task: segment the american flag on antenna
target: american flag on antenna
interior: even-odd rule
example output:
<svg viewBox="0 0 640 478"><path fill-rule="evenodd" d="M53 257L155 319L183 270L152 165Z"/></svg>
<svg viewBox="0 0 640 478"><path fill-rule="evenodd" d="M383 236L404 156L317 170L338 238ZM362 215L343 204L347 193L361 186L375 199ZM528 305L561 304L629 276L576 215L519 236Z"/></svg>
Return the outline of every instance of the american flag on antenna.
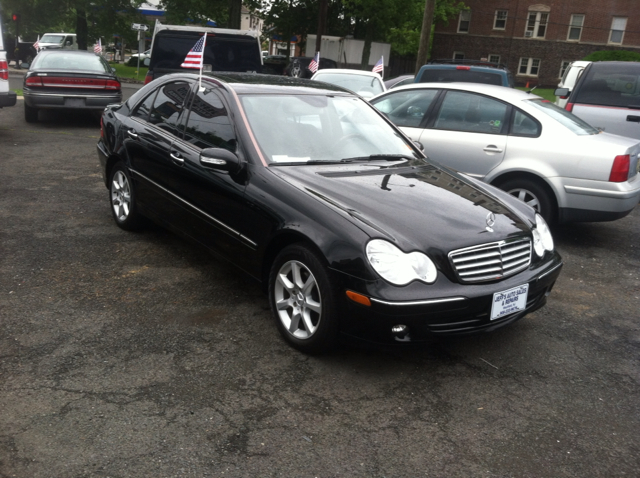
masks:
<svg viewBox="0 0 640 478"><path fill-rule="evenodd" d="M383 73L384 65L383 58L382 56L374 66L372 70L374 72L380 73L382 74Z"/></svg>
<svg viewBox="0 0 640 478"><path fill-rule="evenodd" d="M37 40L33 45L33 48L37 51L35 52L39 52L39 43L40 37L39 34Z"/></svg>
<svg viewBox="0 0 640 478"><path fill-rule="evenodd" d="M319 54L319 50L309 64L308 69L313 73L317 72L319 67L319 58L320 60Z"/></svg>
<svg viewBox="0 0 640 478"><path fill-rule="evenodd" d="M97 43L94 46L94 53L100 55L102 52L101 39L99 38Z"/></svg>
<svg viewBox="0 0 640 478"><path fill-rule="evenodd" d="M182 69L183 68L201 69L203 62L204 47L206 36L206 34L200 38L186 56L184 61L181 65Z"/></svg>

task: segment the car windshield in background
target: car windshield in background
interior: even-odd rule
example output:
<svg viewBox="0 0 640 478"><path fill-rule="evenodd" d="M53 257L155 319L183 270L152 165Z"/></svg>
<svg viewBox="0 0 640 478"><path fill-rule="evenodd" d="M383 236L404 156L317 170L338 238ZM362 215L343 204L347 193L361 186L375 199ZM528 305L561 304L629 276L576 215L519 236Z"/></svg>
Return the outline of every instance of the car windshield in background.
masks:
<svg viewBox="0 0 640 478"><path fill-rule="evenodd" d="M574 133L578 135L587 135L598 134L599 130L593 127L578 117L567 111L544 99L534 99L530 100L527 100L529 104L535 107L568 128Z"/></svg>
<svg viewBox="0 0 640 478"><path fill-rule="evenodd" d="M281 96L277 95L243 95L241 100L252 130L268 162L273 163L305 163L310 161L337 162L354 158L365 158L371 155L384 155L413 156L413 151L404 139L382 118L373 109L360 99L351 97L332 97L316 95Z"/></svg>
<svg viewBox="0 0 640 478"><path fill-rule="evenodd" d="M384 91L379 80L374 76L350 74L332 73L324 73L314 78L318 81L322 81L346 88L359 94L373 96L383 92Z"/></svg>
<svg viewBox="0 0 640 478"><path fill-rule="evenodd" d="M575 103L602 105L618 107L640 107L640 68L633 62L629 65L607 65L607 68L600 68L592 67L580 88L576 92L576 98L570 100Z"/></svg>
<svg viewBox="0 0 640 478"><path fill-rule="evenodd" d="M466 69L425 69L420 77L420 83L433 82L468 82L495 85L501 86L503 84L501 75L495 73L480 71L476 71L465 68Z"/></svg>
<svg viewBox="0 0 640 478"><path fill-rule="evenodd" d="M45 44L54 43L62 44L66 36L67 35L44 35L41 39L40 37L39 43Z"/></svg>
<svg viewBox="0 0 640 478"><path fill-rule="evenodd" d="M96 55L90 54L64 53L66 52L60 50L51 52L44 52L36 56L31 68L32 69L74 70L81 71L93 71L103 73L111 73L108 64L100 57Z"/></svg>

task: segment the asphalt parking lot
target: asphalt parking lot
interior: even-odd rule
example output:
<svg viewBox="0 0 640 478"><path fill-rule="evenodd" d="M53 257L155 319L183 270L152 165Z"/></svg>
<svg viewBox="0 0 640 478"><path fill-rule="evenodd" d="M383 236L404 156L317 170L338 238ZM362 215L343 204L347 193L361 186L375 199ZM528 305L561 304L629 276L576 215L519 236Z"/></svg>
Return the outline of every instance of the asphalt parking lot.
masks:
<svg viewBox="0 0 640 478"><path fill-rule="evenodd" d="M0 477L217 477L607 477L638 476L640 458L640 208L617 222L556 227L553 235L566 264L546 307L508 328L484 336L436 341L413 349L365 348L348 344L328 356L308 357L287 346L279 337L260 287L241 274L157 226L138 233L126 233L113 224L95 147L101 131L93 116L43 112L37 124L25 124L21 99L16 107L0 109Z"/></svg>

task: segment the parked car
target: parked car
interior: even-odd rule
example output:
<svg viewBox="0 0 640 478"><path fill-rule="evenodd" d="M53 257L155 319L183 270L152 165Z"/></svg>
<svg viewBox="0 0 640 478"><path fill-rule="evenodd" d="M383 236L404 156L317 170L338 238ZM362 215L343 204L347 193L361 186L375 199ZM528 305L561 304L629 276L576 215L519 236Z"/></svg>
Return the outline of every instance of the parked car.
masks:
<svg viewBox="0 0 640 478"><path fill-rule="evenodd" d="M155 27L151 48L151 54L145 79L145 84L166 74L189 71L181 67L187 55L206 31L206 42L204 52L204 65L212 71L251 72L262 72L262 53L259 35L255 30L238 30L176 25L165 25L158 22Z"/></svg>
<svg viewBox="0 0 640 478"><path fill-rule="evenodd" d="M388 89L386 90L396 87L405 85L410 84L415 82L415 75L411 75L407 74L408 75L401 75L397 77L384 81L385 87Z"/></svg>
<svg viewBox="0 0 640 478"><path fill-rule="evenodd" d="M128 65L131 66L138 66L138 60L140 64L140 65L144 65L144 60L148 58L150 58L150 49L147 50L141 53L132 54L129 59L128 61Z"/></svg>
<svg viewBox="0 0 640 478"><path fill-rule="evenodd" d="M491 62L470 60L435 60L422 66L415 78L415 83L470 82L510 87L514 87L514 79L512 74L505 65Z"/></svg>
<svg viewBox="0 0 640 478"><path fill-rule="evenodd" d="M413 139L422 143L428 156L434 160L498 187L529 204L549 222L585 222L614 220L626 216L638 204L640 197L640 176L638 172L638 156L640 152L638 141L600 132L582 120L538 96L514 89L498 86L466 83L444 83L403 86L372 99L371 103Z"/></svg>
<svg viewBox="0 0 640 478"><path fill-rule="evenodd" d="M2 31L2 20L0 17L0 108L12 106L16 104L17 94L9 89L9 70L6 51L5 50Z"/></svg>
<svg viewBox="0 0 640 478"><path fill-rule="evenodd" d="M581 118L593 126L609 133L640 139L640 63L636 62L612 61L594 62L586 66L583 73L572 91L567 88L559 88L555 90L555 95L566 98L566 110Z"/></svg>
<svg viewBox="0 0 640 478"><path fill-rule="evenodd" d="M284 55L269 55L263 58L263 62L262 73L267 74L281 75L285 74L285 69L288 63L287 57Z"/></svg>
<svg viewBox="0 0 640 478"><path fill-rule="evenodd" d="M293 77L304 78L310 79L314 74L308 67L313 57L291 57L284 70L285 75ZM338 66L336 61L326 58L320 57L318 70L327 69L337 69Z"/></svg>
<svg viewBox="0 0 640 478"><path fill-rule="evenodd" d="M103 58L91 52L81 51L61 50L42 50L34 60L24 78L23 88L25 120L30 123L38 121L38 110L43 109L61 109L95 111L101 111L109 104L122 102L121 84L116 76L115 71Z"/></svg>
<svg viewBox="0 0 640 478"><path fill-rule="evenodd" d="M584 69L592 62L588 61L574 61L568 65L558 86L558 88L567 88L569 94L571 92L577 81L584 71ZM558 107L564 108L567 102L568 95L563 96L557 96L555 103Z"/></svg>
<svg viewBox="0 0 640 478"><path fill-rule="evenodd" d="M45 33L38 42L39 50L56 49L67 49L76 50L78 49L77 38L77 34L65 33Z"/></svg>
<svg viewBox="0 0 640 478"><path fill-rule="evenodd" d="M279 331L287 342L305 352L320 352L334 345L340 333L372 340L415 341L434 335L454 335L491 331L511 323L543 305L563 265L545 221L529 207L497 189L429 162L411 141L364 100L344 89L324 83L279 76L230 73L203 77L200 90L196 74L168 75L140 89L125 104L108 106L103 114L101 136L97 148L115 224L128 231L139 227L146 216L211 250L215 255L234 264L264 285Z"/></svg>
<svg viewBox="0 0 640 478"><path fill-rule="evenodd" d="M331 70L319 70L310 78L317 81L322 81L348 89L356 93L365 98L370 98L387 90L379 73L368 71L349 69L333 69Z"/></svg>

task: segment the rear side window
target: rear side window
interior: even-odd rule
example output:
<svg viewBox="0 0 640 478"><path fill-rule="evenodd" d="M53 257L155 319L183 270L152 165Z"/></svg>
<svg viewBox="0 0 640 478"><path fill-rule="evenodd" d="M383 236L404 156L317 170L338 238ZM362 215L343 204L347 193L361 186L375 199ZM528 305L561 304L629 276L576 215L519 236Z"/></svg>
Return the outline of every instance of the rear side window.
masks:
<svg viewBox="0 0 640 478"><path fill-rule="evenodd" d="M427 90L408 90L395 92L387 95L373 103L375 107L389 118L389 120L398 126L409 127L418 127L433 101L437 95L438 90L433 89Z"/></svg>
<svg viewBox="0 0 640 478"><path fill-rule="evenodd" d="M434 125L436 129L494 134L500 134L506 129L505 123L508 106L504 103L478 94L456 91L448 91L442 104Z"/></svg>
<svg viewBox="0 0 640 478"><path fill-rule="evenodd" d="M487 84L503 86L503 82L502 75L498 73L489 72L466 69L442 69L431 68L423 70L418 82L466 82Z"/></svg>
<svg viewBox="0 0 640 478"><path fill-rule="evenodd" d="M186 82L176 81L164 85L159 89L154 101L149 118L149 122L174 135L178 135L178 125L179 119L190 91L190 84Z"/></svg>
<svg viewBox="0 0 640 478"><path fill-rule="evenodd" d="M154 100L156 95L156 91L155 91L148 95L146 99L138 105L136 107L132 113L132 116L139 118L145 121L148 121L150 111L151 111Z"/></svg>
<svg viewBox="0 0 640 478"><path fill-rule="evenodd" d="M628 63L630 64L603 64L599 65L593 64L580 86L576 91L575 98L571 98L571 102L576 103L623 107L640 107L640 64Z"/></svg>

